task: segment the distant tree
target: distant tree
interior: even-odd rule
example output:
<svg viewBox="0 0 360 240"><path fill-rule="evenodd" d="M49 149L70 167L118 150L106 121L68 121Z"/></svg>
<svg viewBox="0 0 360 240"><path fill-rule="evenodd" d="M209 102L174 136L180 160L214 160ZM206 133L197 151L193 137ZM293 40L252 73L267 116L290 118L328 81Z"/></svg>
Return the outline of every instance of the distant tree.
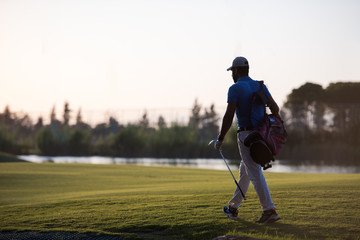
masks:
<svg viewBox="0 0 360 240"><path fill-rule="evenodd" d="M163 116L161 114L158 119L158 124L157 124L159 129L166 128L167 125Z"/></svg>
<svg viewBox="0 0 360 240"><path fill-rule="evenodd" d="M82 116L81 108L79 108L79 109L76 116L76 122L75 127L79 129L87 130L91 131L91 126L83 121Z"/></svg>
<svg viewBox="0 0 360 240"><path fill-rule="evenodd" d="M308 82L296 89L292 90L291 94L288 95L288 97L287 101L293 103L304 103L309 104L315 101L319 101L323 97L324 91L323 93L323 88L321 85L313 83Z"/></svg>
<svg viewBox="0 0 360 240"><path fill-rule="evenodd" d="M325 119L326 111L326 104L325 106L324 102L316 102L312 104L313 110L313 112L312 112L314 128L315 132L320 132L325 130L326 128L327 123Z"/></svg>
<svg viewBox="0 0 360 240"><path fill-rule="evenodd" d="M81 109L80 107L79 109L76 116L76 125L81 125L79 124L83 123Z"/></svg>
<svg viewBox="0 0 360 240"><path fill-rule="evenodd" d="M15 129L17 129L17 134L19 141L25 140L24 139L25 137L29 137L32 133L33 129L33 124L31 119L28 114L26 114L21 117L16 117L15 120Z"/></svg>
<svg viewBox="0 0 360 240"><path fill-rule="evenodd" d="M118 121L113 117L110 117L109 120L109 127L111 132L115 134L116 133L117 133L119 125Z"/></svg>
<svg viewBox="0 0 360 240"><path fill-rule="evenodd" d="M42 155L49 155L47 156L53 155L57 155L58 153L58 145L55 136L50 128L46 127L47 128L42 128L41 130L37 132L36 137L36 145L38 149Z"/></svg>
<svg viewBox="0 0 360 240"><path fill-rule="evenodd" d="M287 113L285 121L288 128L289 137L284 149L282 158L293 159L305 159L315 161L335 161L341 159L341 163L354 163L360 156L358 149L360 142L360 82L339 82L332 83L324 89L319 84L307 83L294 90L289 95L283 107L283 112Z"/></svg>
<svg viewBox="0 0 360 240"><path fill-rule="evenodd" d="M345 129L357 125L360 121L360 111L359 113L360 105L360 82L339 82L335 83L331 83L325 90L325 101L327 105L330 110L334 115L333 120L333 127L335 131L341 132Z"/></svg>
<svg viewBox="0 0 360 240"><path fill-rule="evenodd" d="M291 93L287 96L287 100L283 106L287 109L283 112L288 112L289 115L286 120L289 128L296 129L304 133L310 129L317 129L321 130L324 126L324 111L323 100L324 90L321 85L308 82L296 89L293 89Z"/></svg>
<svg viewBox="0 0 360 240"><path fill-rule="evenodd" d="M104 137L110 133L108 129L108 127L106 123L99 123L101 124L97 124L92 130L92 135L97 138Z"/></svg>
<svg viewBox="0 0 360 240"><path fill-rule="evenodd" d="M139 122L139 126L143 128L148 128L149 126L149 120L147 115L147 111L145 110L140 121Z"/></svg>
<svg viewBox="0 0 360 240"><path fill-rule="evenodd" d="M32 128L33 124L31 119L28 114L25 114L24 116L18 119L16 120L18 120L18 124L22 127L24 127L30 129Z"/></svg>
<svg viewBox="0 0 360 240"><path fill-rule="evenodd" d="M40 129L44 126L43 122L43 118L41 117L39 117L36 124L35 123L35 127L34 125L35 130L39 130Z"/></svg>
<svg viewBox="0 0 360 240"><path fill-rule="evenodd" d="M70 125L69 124L70 118L70 114L71 110L70 110L68 102L65 102L64 107L63 120L64 118L63 123L66 126Z"/></svg>
<svg viewBox="0 0 360 240"><path fill-rule="evenodd" d="M219 129L218 120L219 122L219 117L215 110L215 107L212 103L209 109L205 108L205 112L203 116L201 117L202 121L201 127L200 138L201 136L201 141L207 141L217 136Z"/></svg>
<svg viewBox="0 0 360 240"><path fill-rule="evenodd" d="M13 148L15 144L10 134L8 134L6 130L0 125L0 151L2 152L6 152L11 153L13 152Z"/></svg>
<svg viewBox="0 0 360 240"><path fill-rule="evenodd" d="M80 129L75 129L70 133L69 140L69 154L75 156L88 155L90 151L91 136L89 131L84 130Z"/></svg>
<svg viewBox="0 0 360 240"><path fill-rule="evenodd" d="M215 112L215 107L212 103L209 109L205 108L205 112L203 116L202 117L202 123L203 127L207 128L211 128L215 127L218 128L218 125L219 117L216 111Z"/></svg>
<svg viewBox="0 0 360 240"><path fill-rule="evenodd" d="M10 107L7 105L6 104L3 114L0 114L0 123L6 126L11 126L13 123L13 115L10 110Z"/></svg>
<svg viewBox="0 0 360 240"><path fill-rule="evenodd" d="M191 115L189 121L189 126L195 128L199 128L201 123L201 105L199 104L197 99L196 98L193 106L191 110Z"/></svg>
<svg viewBox="0 0 360 240"><path fill-rule="evenodd" d="M58 129L62 127L62 123L58 120L57 121L56 114L55 106L54 105L51 111L50 118L50 123L51 129L54 133L55 132L57 128Z"/></svg>
<svg viewBox="0 0 360 240"><path fill-rule="evenodd" d="M143 157L142 152L144 148L145 144L145 141L143 133L145 132L143 126L138 126L129 124L126 128L123 129L116 134L112 143L111 144L111 148L117 156L130 157Z"/></svg>
<svg viewBox="0 0 360 240"><path fill-rule="evenodd" d="M331 83L325 90L325 98L327 103L348 103L346 104L360 103L360 93L359 95L360 87L360 82L339 82L335 83Z"/></svg>
<svg viewBox="0 0 360 240"><path fill-rule="evenodd" d="M53 124L57 119L56 118L56 114L55 105L54 105L51 111L50 116L50 123Z"/></svg>

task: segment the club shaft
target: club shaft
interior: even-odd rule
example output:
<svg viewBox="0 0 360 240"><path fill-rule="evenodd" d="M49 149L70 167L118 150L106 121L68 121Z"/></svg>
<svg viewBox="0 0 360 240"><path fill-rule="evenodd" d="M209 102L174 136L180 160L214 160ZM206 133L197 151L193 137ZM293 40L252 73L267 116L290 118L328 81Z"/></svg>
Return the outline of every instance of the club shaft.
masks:
<svg viewBox="0 0 360 240"><path fill-rule="evenodd" d="M246 200L246 198L240 187L233 174L228 164L227 163L227 162L223 154L222 155L222 151L219 151L221 156L222 156L223 159L228 169L231 174L234 181L240 191L241 194L244 200Z"/></svg>

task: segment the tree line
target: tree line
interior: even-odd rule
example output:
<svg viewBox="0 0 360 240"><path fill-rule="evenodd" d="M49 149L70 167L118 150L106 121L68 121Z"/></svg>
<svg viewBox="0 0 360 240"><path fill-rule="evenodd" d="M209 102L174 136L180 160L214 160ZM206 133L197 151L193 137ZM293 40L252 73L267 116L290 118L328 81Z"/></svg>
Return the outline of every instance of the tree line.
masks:
<svg viewBox="0 0 360 240"><path fill-rule="evenodd" d="M341 82L331 83L325 88L318 84L307 82L298 88L292 90L288 97L282 109L282 115L285 121L289 134L288 141L281 156L290 159L301 161L305 160L310 162L319 161L330 163L359 165L360 159L360 122L360 82Z"/></svg>
<svg viewBox="0 0 360 240"><path fill-rule="evenodd" d="M11 111L8 105L0 115L0 151L19 155L34 154L49 156L67 155L80 156L100 155L105 156L130 157L179 158L211 158L218 157L218 153L206 145L217 136L223 113L217 113L214 104L204 107L195 99L187 125L175 122L167 123L163 116L159 116L156 126L150 126L148 115L146 110L138 121L126 124L120 124L117 118L109 117L108 122L100 123L93 127L83 121L80 109L75 117L75 123L70 125L71 111L69 103L65 102L62 118L57 120L54 107L50 114L50 123L44 124L41 117L34 124L28 115L19 115ZM333 83L325 88L318 84L308 82L293 90L288 96L281 110L281 114L288 132L288 140L278 158L290 160L297 162L334 162L342 164L359 164L360 152L360 101L360 82L341 82ZM239 159L236 135L236 121L226 137L223 148L228 158Z"/></svg>
<svg viewBox="0 0 360 240"><path fill-rule="evenodd" d="M0 114L0 151L20 155L35 154L49 156L69 155L76 156L88 156L93 155L127 157L183 158L206 158L215 156L214 151L209 151L208 142L217 136L219 125L219 117L213 104L207 108L202 106L195 100L187 126L176 122L166 123L164 116L159 116L156 126L151 126L146 110L138 121L122 125L115 117L109 117L108 122L100 123L93 127L82 120L81 110L76 114L75 124L70 124L71 112L69 103L65 103L61 120L56 118L55 107L50 111L50 124L44 124L41 116L34 125L28 115L20 116L10 111L10 106L6 106L4 112Z"/></svg>

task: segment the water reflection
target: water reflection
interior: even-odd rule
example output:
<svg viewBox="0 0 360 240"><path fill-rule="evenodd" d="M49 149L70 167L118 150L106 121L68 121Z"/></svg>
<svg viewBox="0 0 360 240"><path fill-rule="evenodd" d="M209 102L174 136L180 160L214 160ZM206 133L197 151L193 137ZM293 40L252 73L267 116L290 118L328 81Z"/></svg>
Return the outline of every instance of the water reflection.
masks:
<svg viewBox="0 0 360 240"><path fill-rule="evenodd" d="M168 159L162 158L158 159L154 158L126 158L93 156L89 157L80 157L66 156L52 157L32 155L23 155L19 158L36 163L50 162L59 163L75 163L98 164L129 164L149 166L168 166L185 167L206 169L227 170L226 166L222 159ZM292 165L287 161L278 161L278 160L273 163L273 167L265 171L268 172L276 172L299 173L360 173L360 166L339 166L317 165L311 165L307 164L299 165ZM238 170L239 166L239 161L228 161L229 166L234 172Z"/></svg>

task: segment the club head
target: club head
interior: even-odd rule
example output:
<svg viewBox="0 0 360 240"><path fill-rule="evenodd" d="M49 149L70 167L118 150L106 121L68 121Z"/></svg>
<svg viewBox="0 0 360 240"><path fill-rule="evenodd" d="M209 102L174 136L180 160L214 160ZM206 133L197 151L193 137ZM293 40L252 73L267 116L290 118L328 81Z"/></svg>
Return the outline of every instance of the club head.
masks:
<svg viewBox="0 0 360 240"><path fill-rule="evenodd" d="M216 140L211 140L208 145L210 145L214 142L216 142Z"/></svg>

